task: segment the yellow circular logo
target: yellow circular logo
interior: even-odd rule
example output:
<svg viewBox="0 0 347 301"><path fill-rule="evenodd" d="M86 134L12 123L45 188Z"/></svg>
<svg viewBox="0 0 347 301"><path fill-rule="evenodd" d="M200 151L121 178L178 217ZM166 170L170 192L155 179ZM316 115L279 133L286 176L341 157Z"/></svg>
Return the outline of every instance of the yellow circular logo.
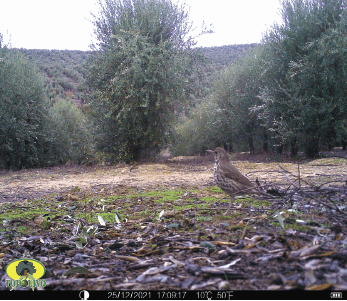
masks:
<svg viewBox="0 0 347 301"><path fill-rule="evenodd" d="M25 259L18 259L11 262L7 265L6 270L7 275L12 279L15 280L19 279L22 276L24 276L28 274L32 275L36 280L41 278L45 273L45 268L43 264L37 260L24 258Z"/></svg>

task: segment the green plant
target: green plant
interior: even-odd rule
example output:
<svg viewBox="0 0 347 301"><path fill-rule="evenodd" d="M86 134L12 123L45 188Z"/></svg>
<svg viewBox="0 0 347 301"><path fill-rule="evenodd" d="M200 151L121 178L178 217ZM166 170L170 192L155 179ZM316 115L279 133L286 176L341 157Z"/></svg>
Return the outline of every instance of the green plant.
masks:
<svg viewBox="0 0 347 301"><path fill-rule="evenodd" d="M184 5L179 5L167 0L107 0L100 3L100 15L93 20L98 41L97 51L92 55L90 73L88 82L95 92L91 96L91 113L95 122L96 142L99 149L107 152L116 154L118 160L129 162L156 155L167 142L171 131L170 127L175 107L180 101L189 98L190 92L190 77L195 61L199 60L198 50L189 48L194 45L194 41L190 35L191 27Z"/></svg>
<svg viewBox="0 0 347 301"><path fill-rule="evenodd" d="M55 145L54 149L55 157L58 162L65 162L69 160L79 163L91 157L93 147L92 144L92 138L90 126L88 120L82 111L73 103L64 99L60 99L49 109L49 114L51 121L51 127L55 137L54 141Z"/></svg>
<svg viewBox="0 0 347 301"><path fill-rule="evenodd" d="M222 112L218 108L217 104L210 98L208 98L196 106L196 108L192 109L188 117L183 116L176 122L175 131L173 137L173 143L171 149L172 154L176 156L181 155L192 155L197 153L204 154L206 149L212 149L221 144L222 142L227 140L228 128L221 129L224 125L224 118Z"/></svg>
<svg viewBox="0 0 347 301"><path fill-rule="evenodd" d="M264 37L265 50L263 59L264 63L263 73L264 77L264 83L259 94L260 104L255 106L254 109L265 125L273 134L277 141L278 145L282 146L286 143L290 145L292 155L296 155L299 149L303 149L308 157L316 157L324 144L330 149L338 143L346 144L347 137L346 124L346 116L347 108L345 97L347 86L347 76L345 71L347 66L346 35L347 31L346 22L346 0L308 0L304 1L288 0L282 2L282 24L276 24L268 31Z"/></svg>
<svg viewBox="0 0 347 301"><path fill-rule="evenodd" d="M75 243L78 248L84 248L84 247L88 242L88 237L97 233L98 227L94 226L92 226L88 227L84 226L81 231L80 235L75 239ZM74 230L75 235L77 234L81 225L78 223Z"/></svg>
<svg viewBox="0 0 347 301"><path fill-rule="evenodd" d="M52 137L49 132L48 107L49 107L44 95L43 81L34 65L24 59L22 55L16 51L7 49L0 49L0 55L1 59L0 64L0 167L3 168L19 169L23 167L28 167L41 166L50 163L51 158L50 153Z"/></svg>

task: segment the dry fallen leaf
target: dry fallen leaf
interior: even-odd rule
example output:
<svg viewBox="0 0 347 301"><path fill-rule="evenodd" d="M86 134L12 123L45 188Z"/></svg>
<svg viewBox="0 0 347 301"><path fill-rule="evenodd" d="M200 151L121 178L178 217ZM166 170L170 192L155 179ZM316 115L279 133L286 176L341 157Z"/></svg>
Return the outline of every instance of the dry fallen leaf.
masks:
<svg viewBox="0 0 347 301"><path fill-rule="evenodd" d="M77 201L80 199L78 197L74 195L68 194L68 200L73 201Z"/></svg>
<svg viewBox="0 0 347 301"><path fill-rule="evenodd" d="M41 225L44 220L43 220L42 216L37 216L39 217L36 217L34 221L35 225Z"/></svg>
<svg viewBox="0 0 347 301"><path fill-rule="evenodd" d="M330 283L325 283L327 284L322 284L314 285L316 284L311 284L305 287L307 288L304 289L309 290L325 290L329 288L334 284Z"/></svg>
<svg viewBox="0 0 347 301"><path fill-rule="evenodd" d="M343 237L343 233L339 233L335 235L335 240L341 240Z"/></svg>

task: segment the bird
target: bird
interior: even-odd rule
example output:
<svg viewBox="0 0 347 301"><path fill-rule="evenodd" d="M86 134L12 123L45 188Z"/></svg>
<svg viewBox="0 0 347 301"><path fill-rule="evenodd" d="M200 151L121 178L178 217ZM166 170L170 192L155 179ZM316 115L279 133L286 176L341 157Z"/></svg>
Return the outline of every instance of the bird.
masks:
<svg viewBox="0 0 347 301"><path fill-rule="evenodd" d="M214 156L215 162L213 170L214 170L214 178L217 186L221 188L225 192L230 195L231 201L228 210L223 214L226 215L229 213L231 207L234 202L234 198L235 196L256 194L265 195L269 197L269 195L262 191L258 190L256 186L246 177L239 172L230 162L227 152L222 148L218 147L213 150L207 150L208 153L212 153Z"/></svg>

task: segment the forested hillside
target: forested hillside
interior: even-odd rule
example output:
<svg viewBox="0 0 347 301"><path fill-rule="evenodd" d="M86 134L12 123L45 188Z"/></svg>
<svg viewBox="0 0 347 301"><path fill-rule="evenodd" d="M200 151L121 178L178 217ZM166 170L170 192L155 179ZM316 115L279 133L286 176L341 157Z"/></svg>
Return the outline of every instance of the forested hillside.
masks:
<svg viewBox="0 0 347 301"><path fill-rule="evenodd" d="M91 52L71 50L56 50L34 49L18 49L27 59L35 63L44 77L44 83L48 99L63 98L71 98L78 104L83 103L86 99L86 95L90 92L86 84L87 68L87 60ZM206 62L199 68L199 72L202 72L201 77L202 79L203 89L209 88L213 81L214 76L224 68L234 62L244 54L248 50L255 47L257 44L244 44L240 45L229 45L217 47L201 47L200 49L206 57ZM197 82L200 79L196 78Z"/></svg>
<svg viewBox="0 0 347 301"><path fill-rule="evenodd" d="M19 49L20 52L29 60L35 63L44 77L44 83L48 99L61 98L73 98L77 104L78 103L85 101L85 97L88 92L88 88L85 83L86 77L87 75L86 62L90 52L70 50L51 50L29 49Z"/></svg>
<svg viewBox="0 0 347 301"><path fill-rule="evenodd" d="M2 126L0 130L0 166L15 168L62 163L68 160L83 162L99 154L111 155L113 161L131 162L154 157L168 147L172 155L204 154L206 149L222 146L231 151L290 153L294 157L303 153L308 157L318 157L320 152L338 147L347 148L347 104L346 100L347 80L347 20L346 0L330 0L286 1L282 3L283 24L275 24L263 35L261 44L238 45L201 48L194 48L195 42L189 38L187 15L183 8L167 6L167 1L128 1L125 7L109 2L105 10L109 12L94 19L98 42L95 52L72 51L11 49L0 40L0 108ZM118 23L114 23L114 11L122 10ZM43 109L47 112L42 120L37 120ZM148 27L142 27L144 20L148 20ZM135 9L139 15L132 15Z"/></svg>
<svg viewBox="0 0 347 301"><path fill-rule="evenodd" d="M253 44L228 45L223 46L205 47L200 47L206 57L208 62L209 62L210 66L214 70L220 70L234 62L238 59L242 57L245 52L255 47L258 44L253 43Z"/></svg>

